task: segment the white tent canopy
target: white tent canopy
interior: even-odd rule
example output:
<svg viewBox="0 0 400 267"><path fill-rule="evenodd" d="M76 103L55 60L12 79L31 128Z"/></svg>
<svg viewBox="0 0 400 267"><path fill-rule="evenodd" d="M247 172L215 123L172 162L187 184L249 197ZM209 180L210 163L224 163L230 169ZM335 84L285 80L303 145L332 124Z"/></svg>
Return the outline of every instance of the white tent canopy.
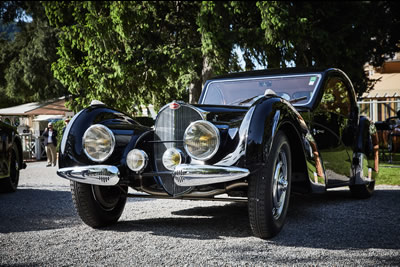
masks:
<svg viewBox="0 0 400 267"><path fill-rule="evenodd" d="M38 115L32 120L35 121L44 121L59 120L63 119L64 116L62 115Z"/></svg>

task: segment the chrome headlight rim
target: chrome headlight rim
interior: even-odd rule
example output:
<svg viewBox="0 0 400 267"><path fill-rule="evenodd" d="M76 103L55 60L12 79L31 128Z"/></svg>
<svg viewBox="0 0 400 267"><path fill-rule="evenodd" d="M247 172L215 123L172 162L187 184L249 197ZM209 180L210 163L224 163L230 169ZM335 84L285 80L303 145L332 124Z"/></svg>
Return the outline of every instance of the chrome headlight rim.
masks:
<svg viewBox="0 0 400 267"><path fill-rule="evenodd" d="M93 124L95 125L91 125L85 132L82 138L82 140L83 150L86 156L91 160L95 162L103 162L107 160L112 154L114 151L116 143L114 133L107 127L101 124ZM106 156L98 159L91 156L86 150L85 145L84 147L85 141L85 140L88 134L94 128L99 128L103 129L107 132L110 137L111 141L111 146L110 150Z"/></svg>
<svg viewBox="0 0 400 267"><path fill-rule="evenodd" d="M205 161L210 159L216 154L219 149L220 145L220 133L218 128L212 123L208 121L204 120L198 120L193 122L186 128L186 129L183 136L184 143L184 147L187 154L192 158L196 160ZM217 144L216 144L214 149L212 153L205 157L199 157L192 154L188 148L188 146L186 142L185 142L188 131L196 124L205 124L210 127L215 132Z"/></svg>

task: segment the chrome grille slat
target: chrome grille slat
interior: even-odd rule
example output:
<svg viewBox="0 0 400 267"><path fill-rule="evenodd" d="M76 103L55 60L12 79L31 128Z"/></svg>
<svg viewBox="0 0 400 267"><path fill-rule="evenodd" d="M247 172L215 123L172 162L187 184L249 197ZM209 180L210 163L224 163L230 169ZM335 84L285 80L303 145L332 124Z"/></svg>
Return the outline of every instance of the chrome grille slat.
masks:
<svg viewBox="0 0 400 267"><path fill-rule="evenodd" d="M157 171L168 171L162 164L162 157L164 152L169 148L174 147L184 152L183 139L184 132L191 122L203 119L200 112L190 105L185 104L181 104L178 109L172 109L167 106L162 109L159 113L155 123L155 139L154 148ZM191 190L191 187L183 187L175 184L172 175L161 176L160 179L164 188L170 195L177 196L181 195ZM177 142L170 142L175 141Z"/></svg>

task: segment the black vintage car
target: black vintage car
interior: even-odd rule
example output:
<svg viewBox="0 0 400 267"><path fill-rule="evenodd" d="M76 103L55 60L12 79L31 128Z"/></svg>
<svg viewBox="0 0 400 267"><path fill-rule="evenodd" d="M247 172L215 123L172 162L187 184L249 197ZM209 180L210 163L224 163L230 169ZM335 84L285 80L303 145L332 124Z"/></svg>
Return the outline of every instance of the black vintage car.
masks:
<svg viewBox="0 0 400 267"><path fill-rule="evenodd" d="M23 154L22 149L21 140L15 128L10 125L0 121L0 193L16 192L19 181L19 171L27 166L23 161Z"/></svg>
<svg viewBox="0 0 400 267"><path fill-rule="evenodd" d="M153 125L145 126L124 113L108 107L97 101L74 116L64 133L60 149L58 176L71 180L72 197L79 215L84 222L95 228L115 223L122 213L127 197L145 197L198 200L244 201L248 203L249 220L254 235L263 238L268 238L277 234L283 227L289 203L290 192L322 192L334 187L349 186L352 193L359 198L369 197L373 192L378 170L378 158L376 130L368 118L359 116L354 89L350 80L342 70L332 68L320 70L304 70L294 69L257 71L231 74L215 78L206 82L198 104L193 105L178 101L167 104L159 112Z"/></svg>

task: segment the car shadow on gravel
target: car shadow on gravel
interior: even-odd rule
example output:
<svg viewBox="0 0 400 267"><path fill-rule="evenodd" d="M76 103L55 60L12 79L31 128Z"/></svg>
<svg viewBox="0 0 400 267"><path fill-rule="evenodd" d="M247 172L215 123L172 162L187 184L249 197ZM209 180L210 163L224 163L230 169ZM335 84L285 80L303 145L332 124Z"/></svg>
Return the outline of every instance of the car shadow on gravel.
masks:
<svg viewBox="0 0 400 267"><path fill-rule="evenodd" d="M8 233L30 231L35 231L73 227L73 226L81 223L76 213L72 203L71 194L69 191L63 191L19 188L15 193L5 194L0 194L0 233Z"/></svg>
<svg viewBox="0 0 400 267"><path fill-rule="evenodd" d="M324 194L303 195L299 194L292 195L288 212L287 221L282 231L275 237L266 241L259 241L278 245L296 247L304 247L328 249L367 249L371 248L390 249L400 249L400 190L376 190L373 197L366 199L354 199L348 189L331 191ZM173 211L171 217L165 218L159 218L141 219L129 221L121 221L115 225L104 230L124 232L136 231L149 232L155 235L199 239L218 239L222 237L251 237L252 233L249 224L246 204L240 203L231 203L221 206L197 207Z"/></svg>
<svg viewBox="0 0 400 267"><path fill-rule="evenodd" d="M337 191L332 191L319 195L292 195L286 224L280 234L271 240L278 245L297 247L304 247L330 249L367 249L371 248L386 249L400 249L400 190L376 190L373 196L368 199L356 199L352 197L349 190Z"/></svg>
<svg viewBox="0 0 400 267"><path fill-rule="evenodd" d="M130 221L121 221L115 226L106 228L105 230L124 232L136 231L149 232L154 235L204 240L215 239L219 239L225 236L232 237L248 237L252 235L248 220L247 209L247 205L242 203L229 203L222 206L217 206L197 207L170 212L175 217L147 219L141 219Z"/></svg>

